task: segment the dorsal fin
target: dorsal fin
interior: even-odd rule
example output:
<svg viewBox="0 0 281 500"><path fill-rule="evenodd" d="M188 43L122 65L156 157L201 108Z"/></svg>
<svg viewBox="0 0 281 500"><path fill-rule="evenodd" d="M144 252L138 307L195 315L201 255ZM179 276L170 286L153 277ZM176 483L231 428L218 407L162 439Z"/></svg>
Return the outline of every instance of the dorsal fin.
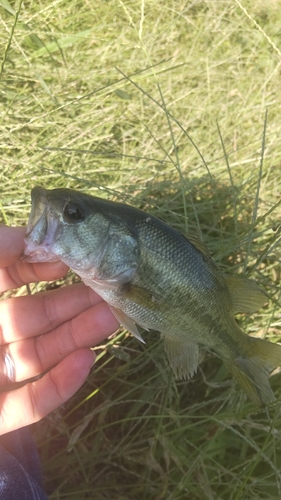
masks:
<svg viewBox="0 0 281 500"><path fill-rule="evenodd" d="M212 257L209 250L205 244L198 236L194 235L188 235L184 233L181 233L183 237L189 241L192 245L204 255L209 258L213 258Z"/></svg>
<svg viewBox="0 0 281 500"><path fill-rule="evenodd" d="M236 312L251 313L255 312L263 306L268 299L266 294L259 286L256 282L243 277L238 276L234 275L224 275L231 298L232 304L232 310Z"/></svg>

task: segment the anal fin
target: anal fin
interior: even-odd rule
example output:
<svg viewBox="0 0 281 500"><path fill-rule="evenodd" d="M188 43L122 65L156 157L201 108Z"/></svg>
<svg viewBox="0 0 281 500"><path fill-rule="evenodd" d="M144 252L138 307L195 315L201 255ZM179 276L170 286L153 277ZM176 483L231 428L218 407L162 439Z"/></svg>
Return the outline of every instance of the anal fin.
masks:
<svg viewBox="0 0 281 500"><path fill-rule="evenodd" d="M177 378L191 378L197 371L198 364L199 348L198 343L193 341L170 336L165 334L164 337L164 342L165 350L167 354L169 362Z"/></svg>

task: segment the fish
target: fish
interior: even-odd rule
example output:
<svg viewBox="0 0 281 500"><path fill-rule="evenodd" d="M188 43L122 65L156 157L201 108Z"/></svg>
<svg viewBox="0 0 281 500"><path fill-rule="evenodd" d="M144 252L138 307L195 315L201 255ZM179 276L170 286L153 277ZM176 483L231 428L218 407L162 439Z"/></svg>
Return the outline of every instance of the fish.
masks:
<svg viewBox="0 0 281 500"><path fill-rule="evenodd" d="M147 331L155 330L161 333L169 362L177 378L188 379L196 373L199 361L199 346L204 346L221 358L231 373L253 403L258 406L265 405L275 400L269 381L269 374L281 364L281 345L247 335L239 327L234 317L235 312L252 312L263 306L268 297L255 282L235 275L223 273L202 242L179 232L163 221L150 214L129 205L96 197L71 189L46 189L37 185L31 192L32 205L26 233L23 259L27 262L47 262L62 261L81 277L85 284L97 292L107 303L120 324L143 343L139 327Z"/></svg>

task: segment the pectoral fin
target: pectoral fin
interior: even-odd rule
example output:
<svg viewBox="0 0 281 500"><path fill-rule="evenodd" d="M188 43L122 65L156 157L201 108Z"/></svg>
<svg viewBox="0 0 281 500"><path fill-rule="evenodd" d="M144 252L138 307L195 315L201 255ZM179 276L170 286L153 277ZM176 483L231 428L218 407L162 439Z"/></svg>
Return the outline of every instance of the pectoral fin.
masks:
<svg viewBox="0 0 281 500"><path fill-rule="evenodd" d="M232 302L232 309L236 312L240 312L251 313L256 311L262 307L268 299L266 294L262 290L255 281L250 280L246 278L241 278L240 276L230 275L225 275L227 286L229 290Z"/></svg>
<svg viewBox="0 0 281 500"><path fill-rule="evenodd" d="M145 343L139 332L136 324L122 311L112 306L109 306L113 314L120 323L126 329L140 341L140 342Z"/></svg>
<svg viewBox="0 0 281 500"><path fill-rule="evenodd" d="M190 340L182 339L175 337L169 336L165 334L164 337L164 344L167 355L171 366L177 378L191 378L197 371L198 364L199 348L198 343Z"/></svg>

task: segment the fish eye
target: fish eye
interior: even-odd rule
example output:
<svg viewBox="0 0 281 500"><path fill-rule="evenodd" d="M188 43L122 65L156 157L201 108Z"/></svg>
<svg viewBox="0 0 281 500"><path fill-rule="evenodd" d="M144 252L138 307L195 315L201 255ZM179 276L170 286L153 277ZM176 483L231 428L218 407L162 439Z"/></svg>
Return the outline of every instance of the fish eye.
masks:
<svg viewBox="0 0 281 500"><path fill-rule="evenodd" d="M68 202L65 206L63 210L63 214L64 218L65 221L71 223L77 223L81 222L85 219L85 215L83 213L82 209L76 204L72 202Z"/></svg>

